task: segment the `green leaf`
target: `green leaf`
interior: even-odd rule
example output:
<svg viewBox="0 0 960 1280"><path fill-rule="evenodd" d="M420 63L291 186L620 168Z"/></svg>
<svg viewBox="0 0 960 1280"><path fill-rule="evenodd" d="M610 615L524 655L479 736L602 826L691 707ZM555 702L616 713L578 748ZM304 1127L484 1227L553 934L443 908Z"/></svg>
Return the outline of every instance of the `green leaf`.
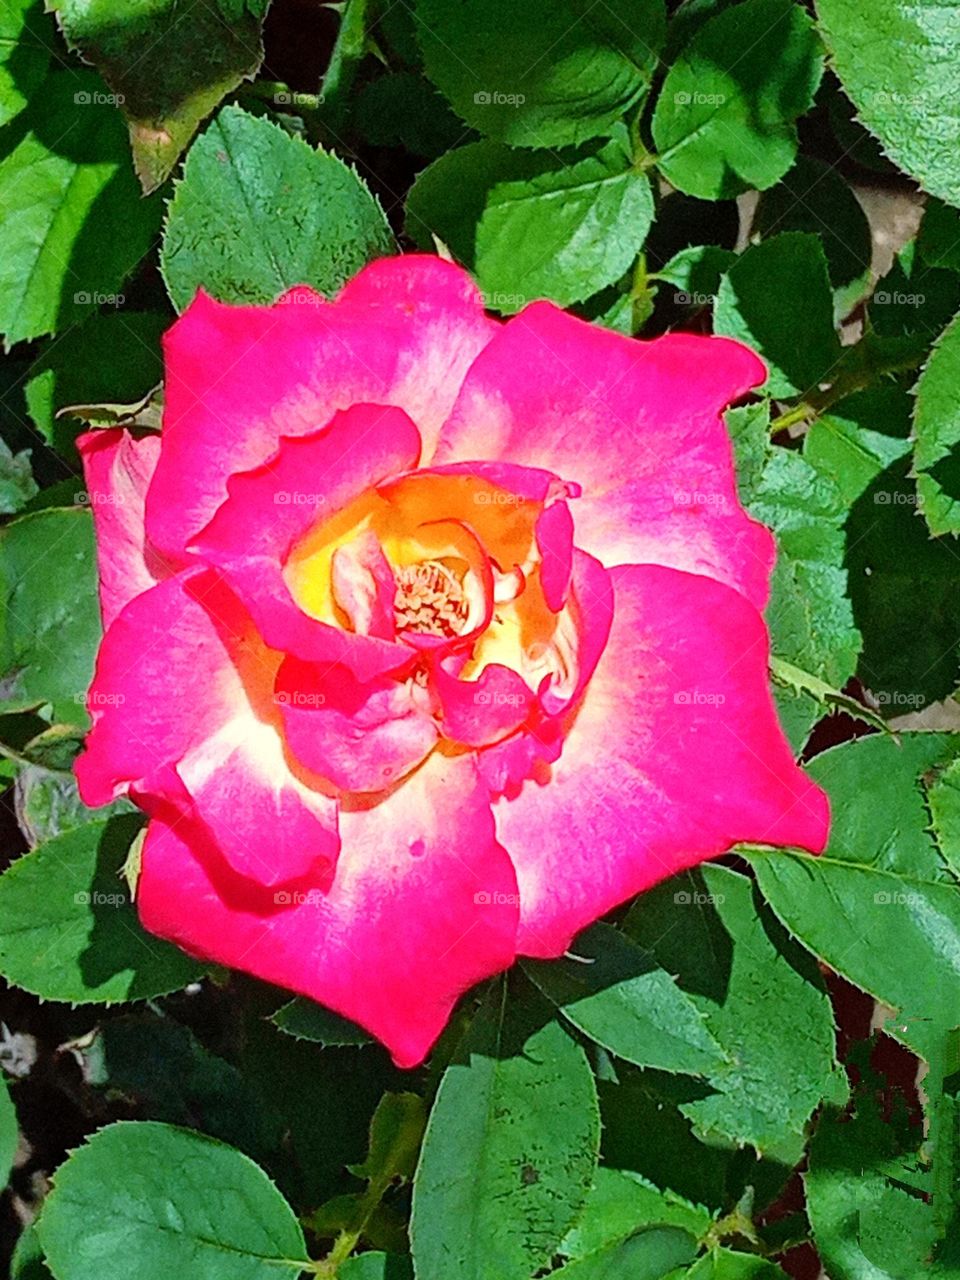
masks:
<svg viewBox="0 0 960 1280"><path fill-rule="evenodd" d="M928 265L960 272L960 211L935 198L929 198L926 203L917 238L917 248L920 255Z"/></svg>
<svg viewBox="0 0 960 1280"><path fill-rule="evenodd" d="M721 279L737 259L733 251L711 244L691 246L680 251L655 273L655 278L672 285L677 289L672 300L679 305L689 305L697 307L712 306L716 301Z"/></svg>
<svg viewBox="0 0 960 1280"><path fill-rule="evenodd" d="M684 1280L787 1280L786 1274L775 1264L755 1254L738 1253L723 1247L710 1250L685 1273Z"/></svg>
<svg viewBox="0 0 960 1280"><path fill-rule="evenodd" d="M49 19L45 18L43 0L5 0L0 9L0 125L6 124L28 103L46 76L50 58L48 43L51 33Z"/></svg>
<svg viewBox="0 0 960 1280"><path fill-rule="evenodd" d="M814 676L773 655L770 660L770 671L772 679L782 686L792 690L797 694L806 694L827 711L841 711L886 732L890 732L886 723L879 715L847 695Z"/></svg>
<svg viewBox="0 0 960 1280"><path fill-rule="evenodd" d="M504 1280L508 1276L527 1276L546 1264L583 1206L595 1173L599 1140L599 1119L594 1081L584 1051L549 1014L548 1008L529 988L506 999L506 983L495 983L443 1078L429 1121L415 1182L411 1236L418 1280Z"/></svg>
<svg viewBox="0 0 960 1280"><path fill-rule="evenodd" d="M24 516L0 530L0 596L4 605L0 617L0 707L4 712L23 711L51 702L55 721L86 725L85 696L90 681L101 629L96 590L95 549L90 511L55 508Z"/></svg>
<svg viewBox="0 0 960 1280"><path fill-rule="evenodd" d="M819 858L791 851L748 853L764 895L785 926L816 955L855 984L898 1011L889 1031L925 1057L948 1029L960 1023L960 893L927 828L929 820L918 781L926 775L936 779L941 768L960 753L960 738L952 734L903 734L900 741L873 735L824 752L809 763L808 772L829 792L833 821L828 848Z"/></svg>
<svg viewBox="0 0 960 1280"><path fill-rule="evenodd" d="M846 504L854 503L877 476L893 463L910 452L909 430L912 401L906 389L894 383L884 383L847 397L833 406L812 423L804 440L803 455L814 468L833 482Z"/></svg>
<svg viewBox="0 0 960 1280"><path fill-rule="evenodd" d="M70 71L50 74L25 118L27 125L15 146L0 162L0 205L5 211L5 243L0 276L0 330L8 344L60 331L91 314L91 306L117 304L124 278L149 249L160 218L158 200L143 201L129 162L123 125L113 106L104 101L103 83L94 73Z"/></svg>
<svg viewBox="0 0 960 1280"><path fill-rule="evenodd" d="M777 537L778 550L767 617L774 654L839 689L853 673L862 642L847 595L848 579L844 564L845 542L843 523L848 508L830 479L814 470L798 453L769 443L768 410L762 405L729 412L727 418L737 454L740 495L750 514L773 529Z"/></svg>
<svg viewBox="0 0 960 1280"><path fill-rule="evenodd" d="M625 923L630 934L651 950L665 969L678 974L678 983L704 1011L710 1031L727 1054L729 1064L707 1077L714 1091L680 1107L704 1140L749 1144L791 1164L801 1157L805 1125L824 1096L832 1096L839 1087L834 1060L833 1015L815 964L780 929L746 877L719 866L706 864L696 873L675 877L638 898Z"/></svg>
<svg viewBox="0 0 960 1280"><path fill-rule="evenodd" d="M872 253L872 233L866 213L852 190L834 168L805 156L800 156L779 184L762 193L754 218L753 230L763 238L789 231L811 233L820 237L834 294L834 316L840 321L869 290Z"/></svg>
<svg viewBox="0 0 960 1280"><path fill-rule="evenodd" d="M842 354L839 339L834 329L832 292L822 245L817 237L799 232L785 232L746 249L723 277L714 312L715 332L741 340L756 349L769 365L769 377L764 389L773 397L782 398L803 395L833 371Z"/></svg>
<svg viewBox="0 0 960 1280"><path fill-rule="evenodd" d="M917 240L912 240L899 252L891 268L879 282L868 304L871 341L881 354L888 347L891 355L900 359L905 367L914 366L927 356L930 346L960 308L960 277L954 271L928 265L919 252Z"/></svg>
<svg viewBox="0 0 960 1280"><path fill-rule="evenodd" d="M18 1240L10 1265L10 1280L52 1280L51 1274L45 1263L35 1220L23 1230Z"/></svg>
<svg viewBox="0 0 960 1280"><path fill-rule="evenodd" d="M816 700L808 694L795 688L776 683L772 690L779 720L784 733L795 755L799 759L814 727L821 718L822 712ZM776 676L771 668L771 676Z"/></svg>
<svg viewBox="0 0 960 1280"><path fill-rule="evenodd" d="M363 1163L349 1166L350 1173L371 1184L371 1188L382 1196L391 1185L405 1183L412 1179L423 1134L426 1118L423 1099L412 1093L387 1093L380 1101L371 1122L369 1151Z"/></svg>
<svg viewBox="0 0 960 1280"><path fill-rule="evenodd" d="M80 422L56 417L59 410L73 406L138 401L162 381L161 334L171 321L161 313L123 311L97 314L45 346L32 367L23 389L30 415L46 441L69 456L74 457L73 442L80 429Z"/></svg>
<svg viewBox="0 0 960 1280"><path fill-rule="evenodd" d="M654 214L653 197L648 177L634 169L623 143L618 139L592 154L522 153L487 141L449 152L418 177L408 201L409 232L427 249L435 235L474 270L488 306L512 314L534 298L547 297L564 306L581 301L619 279L637 257Z"/></svg>
<svg viewBox="0 0 960 1280"><path fill-rule="evenodd" d="M394 246L383 211L356 173L333 155L314 148L268 121L231 106L223 109L190 149L168 216L160 263L171 299L181 311L201 286L223 301L263 303L273 301L286 289L302 282L328 294L334 292L372 258L390 253Z"/></svg>
<svg viewBox="0 0 960 1280"><path fill-rule="evenodd" d="M933 535L960 533L960 476L957 463L957 446L960 442L960 412L957 405L956 389L960 368L960 317L956 317L939 338L917 385L914 418L914 466L917 473L918 505Z"/></svg>
<svg viewBox="0 0 960 1280"><path fill-rule="evenodd" d="M246 1080L255 1088L264 1112L279 1111L288 1135L282 1158L270 1167L285 1192L298 1205L319 1206L334 1196L358 1190L356 1180L346 1173L345 1165L363 1160L368 1150L370 1123L384 1092L410 1088L410 1075L393 1067L385 1050L350 1047L318 1049L316 1045L286 1036L268 1020L276 990L245 984L243 1041L238 1064Z"/></svg>
<svg viewBox="0 0 960 1280"><path fill-rule="evenodd" d="M918 512L915 481L909 476L909 458L903 456L877 475L851 509L847 524L847 562L854 615L864 641L857 674L886 713L897 714L917 710L930 702L949 696L957 686L957 638L960 633L960 561L950 539L933 539Z"/></svg>
<svg viewBox="0 0 960 1280"><path fill-rule="evenodd" d="M647 91L665 33L664 0L617 0L594 6L583 0L532 0L520 5L511 0L466 0L453 6L446 0L417 0L418 35L428 75L447 97L461 118L487 136L512 145L546 148L574 144L609 133L625 113L638 106Z"/></svg>
<svg viewBox="0 0 960 1280"><path fill-rule="evenodd" d="M888 178L897 171L884 154L874 136L866 130L856 117L853 105L832 74L822 85L821 101L825 103L827 117L835 139L845 158L853 164Z"/></svg>
<svg viewBox="0 0 960 1280"><path fill-rule="evenodd" d="M950 762L929 785L927 795L934 835L943 858L960 881L960 758Z"/></svg>
<svg viewBox="0 0 960 1280"><path fill-rule="evenodd" d="M0 971L11 982L46 999L82 1003L144 999L180 989L203 974L202 968L177 949L143 932L119 874L139 820L125 816L108 822L94 822L72 830L16 860L0 879Z"/></svg>
<svg viewBox="0 0 960 1280"><path fill-rule="evenodd" d="M778 181L793 163L798 146L794 120L810 108L823 71L822 52L811 21L802 8L790 0L746 0L711 17L695 34L668 72L658 99L652 125L660 172L673 185L686 193L709 199L729 198L751 188L763 190Z"/></svg>
<svg viewBox="0 0 960 1280"><path fill-rule="evenodd" d="M252 1085L236 1067L205 1049L187 1027L151 1013L137 1013L104 1020L93 1035L73 1043L73 1052L82 1062L84 1081L112 1101L119 1100L137 1107L137 1114L148 1119L195 1128L239 1148L252 1158L265 1159L278 1150L283 1136L280 1121L261 1104Z"/></svg>
<svg viewBox="0 0 960 1280"><path fill-rule="evenodd" d="M832 1280L863 1280L883 1276L944 1276L948 1276L929 1264L936 1238L936 1226L931 1208L915 1185L918 1177L916 1139L912 1143L902 1110L889 1117L881 1114L876 1101L865 1088L858 1091L854 1115L845 1118L829 1113L821 1121L811 1146L809 1167L804 1176L808 1210L818 1252Z"/></svg>
<svg viewBox="0 0 960 1280"><path fill-rule="evenodd" d="M680 4L671 15L668 30L667 41L663 57L665 63L670 64L692 40L697 31L712 17L735 4L739 0L681 0Z"/></svg>
<svg viewBox="0 0 960 1280"><path fill-rule="evenodd" d="M303 997L298 997L279 1008L272 1017L273 1023L287 1034L297 1039L313 1042L326 1046L358 1046L374 1043L369 1034L357 1025L313 1001Z"/></svg>
<svg viewBox="0 0 960 1280"><path fill-rule="evenodd" d="M619 1064L615 1079L598 1079L602 1124L602 1157L604 1164L620 1170L634 1171L666 1195L680 1197L688 1203L705 1205L716 1216L726 1213L750 1186L755 1190L757 1203L769 1203L780 1194L791 1168L761 1157L751 1148L736 1149L729 1143L707 1145L683 1109L689 1103L705 1096L708 1091L701 1082ZM693 945L712 939L696 931ZM701 1233L681 1222L672 1224L683 1226L699 1237Z"/></svg>
<svg viewBox="0 0 960 1280"><path fill-rule="evenodd" d="M31 451L25 450L14 454L6 442L0 438L0 515L9 515L17 513L38 493L38 487L34 479L30 463Z"/></svg>
<svg viewBox="0 0 960 1280"><path fill-rule="evenodd" d="M419 156L434 158L457 146L463 140L464 130L462 124L431 83L414 72L401 71L379 77L361 90L354 105L356 124L366 140L376 146L401 146Z"/></svg>
<svg viewBox="0 0 960 1280"><path fill-rule="evenodd" d="M73 1152L55 1174L53 1188L45 1202L40 1227L41 1243L58 1280L140 1280L147 1276L203 1274L204 1280L256 1280L297 1275L297 1264L307 1263L303 1234L290 1206L260 1168L240 1152L196 1132L151 1122L113 1124L94 1134L84 1146Z"/></svg>
<svg viewBox="0 0 960 1280"><path fill-rule="evenodd" d="M616 1280L629 1276L631 1280L664 1280L677 1269L692 1261L697 1251L696 1240L678 1227L650 1227L575 1260L550 1274L560 1280Z"/></svg>
<svg viewBox="0 0 960 1280"><path fill-rule="evenodd" d="M640 1175L627 1170L599 1167L596 1172L595 1180L583 1212L576 1225L560 1245L559 1252L569 1258L579 1258L595 1252L612 1243L623 1240L641 1228L653 1226L671 1226L681 1228L696 1239L705 1236L713 1224L714 1217L707 1209L693 1204L669 1190L661 1190Z"/></svg>
<svg viewBox="0 0 960 1280"><path fill-rule="evenodd" d="M868 23L859 0L817 0L820 29L831 56L831 62L861 121L879 140L887 156L928 191L953 204L960 203L960 72L957 60L957 6L954 0L920 0L912 5L899 0L873 0Z"/></svg>
<svg viewBox="0 0 960 1280"><path fill-rule="evenodd" d="M261 25L269 0L239 3L226 22L212 3L193 7L186 21L179 0L53 0L68 46L96 66L117 98L128 124L135 168L147 194L162 184L201 122L229 92L256 73L262 60Z"/></svg>
<svg viewBox="0 0 960 1280"><path fill-rule="evenodd" d="M723 1068L726 1057L707 1029L703 1011L676 984L671 976L647 953L610 925L599 923L578 936L571 948L576 958L546 962L523 961L524 970L543 993L576 1028L618 1056L637 1065L700 1075Z"/></svg>
<svg viewBox="0 0 960 1280"><path fill-rule="evenodd" d="M370 1252L347 1259L338 1269L338 1280L413 1280L413 1273L411 1261L408 1256L374 1252Z"/></svg>
<svg viewBox="0 0 960 1280"><path fill-rule="evenodd" d="M18 1125L17 1114L6 1084L0 1075L0 1187L6 1186L16 1153L18 1142Z"/></svg>
<svg viewBox="0 0 960 1280"><path fill-rule="evenodd" d="M133 806L124 797L100 809L91 809L80 800L75 778L72 773L28 763L20 769L15 782L14 799L17 820L29 846L33 848L66 832L94 820L105 820L115 815L134 812Z"/></svg>
<svg viewBox="0 0 960 1280"><path fill-rule="evenodd" d="M944 1236L944 1255L952 1253L951 1264L960 1270L960 1259L955 1252L960 1239L957 1234L957 1206L960 1201L960 1029L953 1028L942 1038L939 1051L934 1053L925 1078L922 1097L927 1123L921 1154L922 1164L920 1179L929 1171L929 1198L937 1234Z"/></svg>

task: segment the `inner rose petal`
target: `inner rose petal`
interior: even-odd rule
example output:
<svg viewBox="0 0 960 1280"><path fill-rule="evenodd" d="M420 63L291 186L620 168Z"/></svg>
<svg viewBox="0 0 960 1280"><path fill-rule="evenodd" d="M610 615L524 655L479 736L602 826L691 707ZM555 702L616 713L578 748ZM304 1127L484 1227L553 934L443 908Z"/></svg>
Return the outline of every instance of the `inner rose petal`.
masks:
<svg viewBox="0 0 960 1280"><path fill-rule="evenodd" d="M386 636L419 652L416 666L402 676L434 688L440 701L435 714L441 735L462 748L481 748L521 730L532 715L551 714L570 702L582 685L584 663L579 652L584 631L576 602L569 598L573 549L573 518L565 500L579 491L549 473L512 468L490 477L478 463L479 475L462 468L408 473L376 485L333 516L319 522L291 548L283 566L284 579L301 610L343 629ZM496 689L489 681L499 672Z"/></svg>

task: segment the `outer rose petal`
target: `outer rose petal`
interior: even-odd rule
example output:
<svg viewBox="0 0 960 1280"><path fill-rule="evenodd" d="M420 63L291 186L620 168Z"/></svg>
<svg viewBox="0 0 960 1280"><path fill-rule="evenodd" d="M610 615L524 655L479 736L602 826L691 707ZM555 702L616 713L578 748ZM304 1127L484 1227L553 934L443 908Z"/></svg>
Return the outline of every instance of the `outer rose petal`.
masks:
<svg viewBox="0 0 960 1280"><path fill-rule="evenodd" d="M150 588L172 571L146 543L144 524L145 495L159 458L161 439L156 433L137 438L120 428L87 432L78 437L77 446L82 458L86 483L94 517L98 555L101 612L105 629L132 598Z"/></svg>
<svg viewBox="0 0 960 1280"><path fill-rule="evenodd" d="M409 330L397 364L395 383L388 401L405 409L417 424L423 437L425 463L432 457L440 431L454 403L460 385L473 360L503 326L483 313L483 299L473 279L457 265L432 255L411 254L380 259L367 266L346 284L336 302L367 309L367 323L377 325L394 316Z"/></svg>
<svg viewBox="0 0 960 1280"><path fill-rule="evenodd" d="M402 410L387 406L359 403L333 415L330 421L309 435L281 439L275 452L260 466L228 480L228 497L207 527L198 536L190 548L199 550L204 559L226 565L243 557L266 556L281 563L293 543L320 522L328 520L367 491L398 472L414 466L420 454L421 441L416 426Z"/></svg>
<svg viewBox="0 0 960 1280"><path fill-rule="evenodd" d="M253 636L249 619L213 572L203 571L170 579L131 601L108 631L102 644L91 689L94 725L75 769L85 803L98 806L132 789L146 808L154 795L185 812L196 812L215 835L221 855L234 870L267 886L303 876L317 859L327 861L336 854L336 803L303 783L288 768L272 717L278 718L271 696L277 661ZM291 836L278 841L277 828L284 824Z"/></svg>
<svg viewBox="0 0 960 1280"><path fill-rule="evenodd" d="M281 439L278 452L260 467L230 478L227 500L192 545L206 563L218 565L249 611L265 641L273 648L310 660L345 663L362 679L401 666L410 659L406 648L374 636L358 636L307 615L296 602L283 576L283 563L292 545L320 520L335 516L343 507L397 471L415 464L420 448L420 436L408 416L397 408L358 404L336 414L327 426L308 436Z"/></svg>
<svg viewBox="0 0 960 1280"><path fill-rule="evenodd" d="M301 287L273 306L224 306L201 291L164 338L166 366L163 453L147 505L147 526L154 544L169 554L180 555L225 498L229 475L259 466L274 452L281 437L313 432L336 412L360 401L396 405L409 411L424 438L427 456L471 362L500 326L484 316L479 295L465 272L434 257L414 256L376 261L357 276L334 304Z"/></svg>
<svg viewBox="0 0 960 1280"><path fill-rule="evenodd" d="M422 769L373 807L342 813L343 846L332 882L303 883L287 904L215 871L215 865L190 835L153 821L144 850L137 902L144 927L198 955L232 966L316 999L361 1024L389 1047L398 1066L415 1066L426 1056L461 992L512 963L518 910L515 878L508 858L496 841L486 794L469 759L433 757Z"/></svg>
<svg viewBox="0 0 960 1280"><path fill-rule="evenodd" d="M481 458L544 468L581 485L584 493L575 505L576 544L608 565L651 562L706 575L739 589L760 608L765 604L775 548L769 531L747 517L737 499L730 441L720 415L722 408L765 379L764 366L750 350L730 340L675 333L649 342L631 340L571 317L548 303L534 303L505 325L472 366L437 448L435 465Z"/></svg>
<svg viewBox="0 0 960 1280"><path fill-rule="evenodd" d="M498 834L516 866L522 902L518 952L547 958L561 954L578 931L611 908L662 879L745 841L796 845L818 853L826 843L828 823L827 797L797 768L776 717L767 682L768 640L761 616L740 595L708 579L654 566L623 566L612 571L616 604L610 639L548 781L528 781L514 800L501 799L495 809Z"/></svg>

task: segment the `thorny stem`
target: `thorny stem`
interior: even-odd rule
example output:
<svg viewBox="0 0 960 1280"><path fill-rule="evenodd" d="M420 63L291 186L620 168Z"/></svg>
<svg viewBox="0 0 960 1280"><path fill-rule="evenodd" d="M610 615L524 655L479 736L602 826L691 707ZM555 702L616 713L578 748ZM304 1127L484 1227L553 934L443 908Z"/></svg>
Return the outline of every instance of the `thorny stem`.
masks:
<svg viewBox="0 0 960 1280"><path fill-rule="evenodd" d="M770 424L772 432L776 433L801 423L810 425L837 403L856 392L867 388L879 377L916 370L924 359L924 353L912 352L895 356L885 355L882 347L878 350L872 332L868 331L856 345L847 349L838 364L836 377L827 387L814 389L800 402L777 417Z"/></svg>

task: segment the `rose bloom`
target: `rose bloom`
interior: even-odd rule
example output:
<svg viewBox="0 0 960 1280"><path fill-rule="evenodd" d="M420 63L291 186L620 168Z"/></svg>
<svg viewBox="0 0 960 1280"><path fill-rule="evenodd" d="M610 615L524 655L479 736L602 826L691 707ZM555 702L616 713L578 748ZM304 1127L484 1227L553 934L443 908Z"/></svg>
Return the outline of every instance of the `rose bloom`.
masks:
<svg viewBox="0 0 960 1280"><path fill-rule="evenodd" d="M456 266L426 255L381 259L362 271L332 303L301 287L269 306L224 306L201 292L167 334L163 433L93 431L80 440L97 529L104 636L92 687L93 727L76 768L84 801L96 807L125 793L150 816L136 901L145 928L193 953L311 997L363 1025L406 1067L422 1061L464 990L523 956L559 957L588 923L661 879L748 841L823 849L829 820L825 796L796 766L769 696L764 608L775 548L769 531L746 516L738 500L723 408L765 379L760 359L734 341L677 333L642 343L592 326L540 301L503 324L486 316L473 282Z"/></svg>

